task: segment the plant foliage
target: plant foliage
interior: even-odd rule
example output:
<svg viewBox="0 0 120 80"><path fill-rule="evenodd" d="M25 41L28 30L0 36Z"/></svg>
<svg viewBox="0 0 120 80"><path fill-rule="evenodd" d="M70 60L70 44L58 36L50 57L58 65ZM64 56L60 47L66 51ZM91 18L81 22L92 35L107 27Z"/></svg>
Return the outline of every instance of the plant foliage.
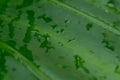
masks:
<svg viewBox="0 0 120 80"><path fill-rule="evenodd" d="M0 0L0 80L120 80L120 4L120 0Z"/></svg>

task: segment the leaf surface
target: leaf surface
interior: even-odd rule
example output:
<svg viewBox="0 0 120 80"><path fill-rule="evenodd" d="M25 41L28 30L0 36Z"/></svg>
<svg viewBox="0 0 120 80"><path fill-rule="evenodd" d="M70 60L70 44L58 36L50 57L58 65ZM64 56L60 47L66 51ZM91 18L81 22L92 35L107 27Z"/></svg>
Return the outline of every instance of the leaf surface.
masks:
<svg viewBox="0 0 120 80"><path fill-rule="evenodd" d="M120 44L119 39L120 41L120 30L119 25L120 20L119 13L120 15L119 9L119 5L120 1L118 0L60 0L18 0L20 1L14 0L1 0L0 3L0 58L0 79L3 80L61 80L120 80L120 68L119 70L120 64L120 49L119 51Z"/></svg>

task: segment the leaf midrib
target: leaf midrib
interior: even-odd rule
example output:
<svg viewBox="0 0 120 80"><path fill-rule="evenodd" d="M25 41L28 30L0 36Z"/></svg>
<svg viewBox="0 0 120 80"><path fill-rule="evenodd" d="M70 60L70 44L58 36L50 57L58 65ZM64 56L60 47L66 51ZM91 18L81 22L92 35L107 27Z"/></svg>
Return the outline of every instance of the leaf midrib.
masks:
<svg viewBox="0 0 120 80"><path fill-rule="evenodd" d="M38 79L42 80L40 79L48 80L52 80L50 76L47 75L44 71L39 68L39 69L32 63L26 58L22 55L21 54L20 52L19 52L15 49L10 46L4 42L0 40L0 48L5 50L9 52L12 56L18 60L28 68L30 72L31 71Z"/></svg>
<svg viewBox="0 0 120 80"><path fill-rule="evenodd" d="M91 4L104 10L106 10L118 16L120 16L120 10L118 10L118 9L114 7L110 7L104 4L99 4L101 3L97 4L99 3L94 3L90 1L86 0L87 2Z"/></svg>
<svg viewBox="0 0 120 80"><path fill-rule="evenodd" d="M120 35L120 31L119 31L114 28L112 27L114 26L109 25L111 24L106 23L102 20L99 19L95 17L90 15L90 14L87 13L82 11L83 10L79 10L66 4L60 2L56 0L49 0L54 3L55 3L64 8L68 9L73 12L78 14L80 17L81 15L87 18L95 23L97 23L103 27L104 28L118 35ZM45 80L51 80L48 75L47 75L43 72L41 71L43 70L38 69L28 60L23 56L16 50L5 43L0 41L0 46L1 44L0 48L8 50L15 58L17 56L21 59L19 60L24 60L22 61L28 68L28 69L40 79L41 79L40 75L44 76ZM17 54L14 54L15 53Z"/></svg>
<svg viewBox="0 0 120 80"><path fill-rule="evenodd" d="M90 14L79 9L79 10L67 4L61 2L57 0L49 0L51 3L57 6L60 6L71 11L72 12L73 12L80 16L83 16L96 24L101 26L103 28L107 30L112 32L117 35L120 35L120 30L119 30L115 28L116 26L110 24L105 22L105 21L94 16L90 15Z"/></svg>

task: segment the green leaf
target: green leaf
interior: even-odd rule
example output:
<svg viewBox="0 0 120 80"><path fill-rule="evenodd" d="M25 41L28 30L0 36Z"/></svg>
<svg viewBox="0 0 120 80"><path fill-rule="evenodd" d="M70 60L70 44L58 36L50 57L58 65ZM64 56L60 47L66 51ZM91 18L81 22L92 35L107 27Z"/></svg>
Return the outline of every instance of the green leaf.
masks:
<svg viewBox="0 0 120 80"><path fill-rule="evenodd" d="M120 0L18 0L1 0L0 3L0 80L25 80L23 79L30 80L119 80L120 78L120 49L119 51L120 43L120 5Z"/></svg>

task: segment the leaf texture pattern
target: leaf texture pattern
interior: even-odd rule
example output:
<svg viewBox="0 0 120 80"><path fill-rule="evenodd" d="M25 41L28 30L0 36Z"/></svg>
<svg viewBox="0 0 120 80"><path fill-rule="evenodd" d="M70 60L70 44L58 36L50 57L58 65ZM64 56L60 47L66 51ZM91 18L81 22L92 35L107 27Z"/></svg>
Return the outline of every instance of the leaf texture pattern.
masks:
<svg viewBox="0 0 120 80"><path fill-rule="evenodd" d="M120 32L120 1L118 0L18 0L0 0L0 80L58 80L119 80L120 78Z"/></svg>

